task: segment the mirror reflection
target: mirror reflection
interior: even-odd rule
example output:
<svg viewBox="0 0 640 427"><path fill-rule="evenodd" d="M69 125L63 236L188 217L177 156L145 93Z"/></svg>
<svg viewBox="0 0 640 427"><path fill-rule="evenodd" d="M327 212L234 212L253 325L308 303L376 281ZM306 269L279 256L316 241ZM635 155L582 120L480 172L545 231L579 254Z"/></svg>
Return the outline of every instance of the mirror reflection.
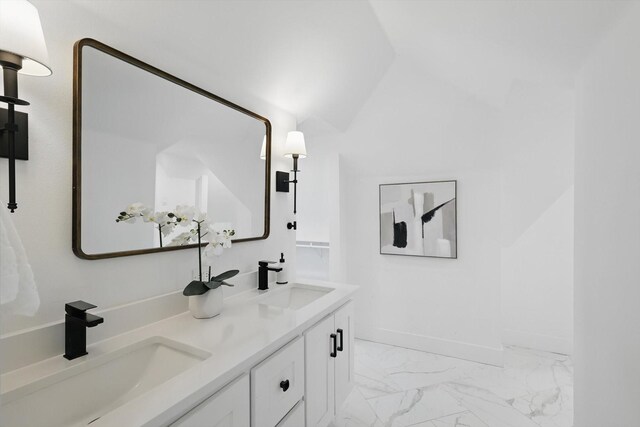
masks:
<svg viewBox="0 0 640 427"><path fill-rule="evenodd" d="M81 66L80 193L81 251L85 254L109 254L172 247L193 243L175 240L188 228L172 227L163 231L154 220L168 213L193 209L200 215L206 215L209 222L235 230L234 241L267 237L268 229L267 161L261 158L261 149L270 129L268 121L235 105L230 106L141 68L96 47L84 45L81 49ZM116 221L122 213L140 209L141 216L138 220Z"/></svg>

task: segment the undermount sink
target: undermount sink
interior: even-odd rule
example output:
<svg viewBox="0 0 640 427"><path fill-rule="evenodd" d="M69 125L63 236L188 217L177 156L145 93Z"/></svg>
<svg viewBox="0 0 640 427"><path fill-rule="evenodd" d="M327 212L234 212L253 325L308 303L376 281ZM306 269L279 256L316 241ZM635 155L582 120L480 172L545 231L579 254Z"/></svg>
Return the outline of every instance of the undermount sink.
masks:
<svg viewBox="0 0 640 427"><path fill-rule="evenodd" d="M25 427L86 426L105 414L165 382L201 362L210 356L208 352L161 337L153 337L115 351L90 359L57 373L3 394L1 400L2 425L6 427Z"/></svg>
<svg viewBox="0 0 640 427"><path fill-rule="evenodd" d="M276 289L273 292L261 300L260 299L259 304L282 308L287 308L295 310L299 309L311 303L321 297L332 291L334 289L315 286L296 284L294 284L282 290Z"/></svg>

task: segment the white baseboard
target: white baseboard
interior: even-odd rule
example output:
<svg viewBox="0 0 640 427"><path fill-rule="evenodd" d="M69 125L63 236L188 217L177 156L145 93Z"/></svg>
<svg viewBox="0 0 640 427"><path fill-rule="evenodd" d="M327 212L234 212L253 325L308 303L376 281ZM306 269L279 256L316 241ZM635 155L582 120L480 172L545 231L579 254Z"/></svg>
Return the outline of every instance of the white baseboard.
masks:
<svg viewBox="0 0 640 427"><path fill-rule="evenodd" d="M573 352L573 343L571 339L564 338L553 336L505 329L502 331L503 343L505 345L512 345L543 351L571 355Z"/></svg>
<svg viewBox="0 0 640 427"><path fill-rule="evenodd" d="M491 347L428 336L419 335L403 332L380 328L376 328L361 324L356 324L356 338L371 341L412 349L429 352L476 362L498 366L503 366L503 347Z"/></svg>

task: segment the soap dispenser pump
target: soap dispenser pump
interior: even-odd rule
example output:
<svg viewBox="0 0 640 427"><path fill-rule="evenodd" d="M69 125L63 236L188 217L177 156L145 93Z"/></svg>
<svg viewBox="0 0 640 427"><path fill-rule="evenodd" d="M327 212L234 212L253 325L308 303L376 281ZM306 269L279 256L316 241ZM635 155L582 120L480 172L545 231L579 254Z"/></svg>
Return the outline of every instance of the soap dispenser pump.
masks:
<svg viewBox="0 0 640 427"><path fill-rule="evenodd" d="M285 265L284 253L281 253L281 256L279 261L280 271L277 272L276 283L276 284L283 285L288 283L288 270Z"/></svg>

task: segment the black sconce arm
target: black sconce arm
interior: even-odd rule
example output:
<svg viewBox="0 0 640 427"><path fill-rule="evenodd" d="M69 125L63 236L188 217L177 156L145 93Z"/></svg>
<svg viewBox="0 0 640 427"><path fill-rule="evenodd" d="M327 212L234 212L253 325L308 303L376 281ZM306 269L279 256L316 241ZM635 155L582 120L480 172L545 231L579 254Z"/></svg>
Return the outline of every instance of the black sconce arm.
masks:
<svg viewBox="0 0 640 427"><path fill-rule="evenodd" d="M28 158L26 114L14 111L16 105L26 106L30 103L18 98L18 72L29 75L40 76L46 76L51 74L51 69L47 66L48 59L47 50L37 8L25 0L24 2L3 2L2 35L3 39L0 48L0 66L2 70L3 85L4 93L0 98L0 102L8 104L6 112L6 124L0 122L2 141L0 148L0 156L8 158L9 186L9 198L7 207L12 213L17 209L15 177L15 160ZM16 121L20 124L20 132L16 141L17 128ZM29 66L22 67L25 59L29 61ZM5 110L1 109L0 113L4 120Z"/></svg>
<svg viewBox="0 0 640 427"><path fill-rule="evenodd" d="M8 103L7 122L2 129L2 133L6 132L8 145L7 149L9 180L9 200L6 207L13 213L17 209L15 177L16 143L15 138L18 131L18 127L15 122L15 105L30 105L27 101L22 100L18 98L18 84L17 73L21 66L21 61L17 63L8 62L7 55L4 55L0 60L3 72L4 96L0 96L0 102Z"/></svg>
<svg viewBox="0 0 640 427"><path fill-rule="evenodd" d="M292 155L293 161L293 167L292 171L294 174L294 178L292 181L288 172L276 171L276 192L289 192L289 188L290 184L293 184L294 198L294 208L293 213L296 214L297 212L297 182L298 184L297 173L299 172L298 167L298 163L299 155L296 154Z"/></svg>

